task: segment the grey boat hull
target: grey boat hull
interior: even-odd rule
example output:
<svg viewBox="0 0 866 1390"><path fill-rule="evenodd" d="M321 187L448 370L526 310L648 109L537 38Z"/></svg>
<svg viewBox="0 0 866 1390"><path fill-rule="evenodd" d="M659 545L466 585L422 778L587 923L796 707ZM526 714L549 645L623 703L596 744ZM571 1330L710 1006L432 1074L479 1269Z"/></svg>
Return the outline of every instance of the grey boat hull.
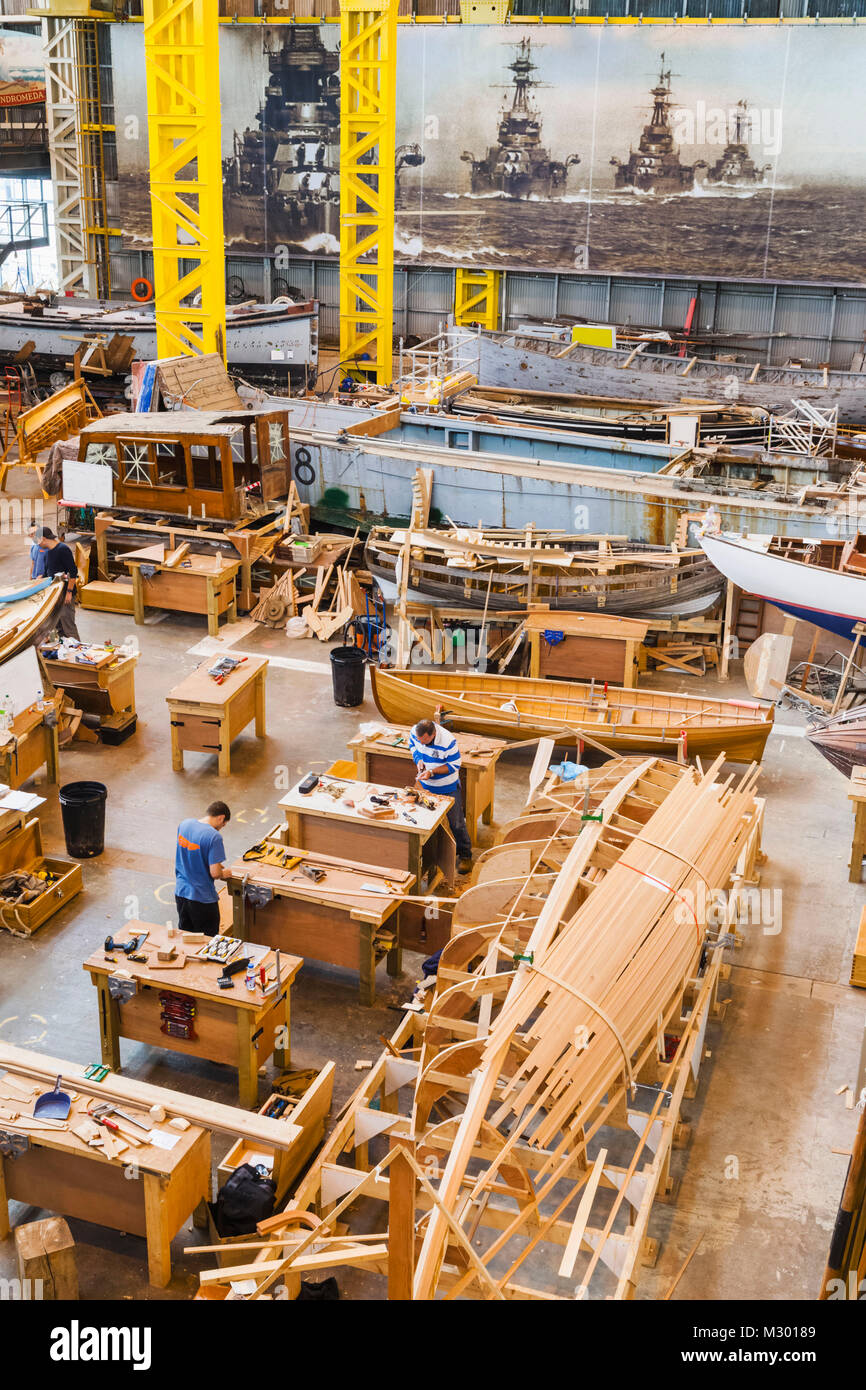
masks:
<svg viewBox="0 0 866 1390"><path fill-rule="evenodd" d="M631 351L578 346L564 359L554 355L564 350L562 342L512 335L481 335L478 340L480 385L486 386L614 396L631 400L651 398L658 403L679 403L683 397L708 399L781 411L789 410L793 399L803 399L823 410L839 406L839 423L866 424L866 373L831 370L825 376L821 370L762 366L753 382L753 365L697 360L686 378L682 375L689 361L675 356L643 354L635 358Z"/></svg>

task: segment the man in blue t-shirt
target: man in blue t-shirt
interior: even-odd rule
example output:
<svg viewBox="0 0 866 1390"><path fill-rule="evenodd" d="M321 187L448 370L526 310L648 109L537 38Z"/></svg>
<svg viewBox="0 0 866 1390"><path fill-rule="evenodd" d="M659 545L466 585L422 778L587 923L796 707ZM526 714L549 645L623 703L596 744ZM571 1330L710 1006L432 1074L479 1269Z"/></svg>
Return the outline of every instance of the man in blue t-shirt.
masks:
<svg viewBox="0 0 866 1390"><path fill-rule="evenodd" d="M37 532L39 528L34 524L29 528L28 533L30 540L30 561L31 565L30 578L35 579L45 577L46 573L47 551L40 546Z"/></svg>
<svg viewBox="0 0 866 1390"><path fill-rule="evenodd" d="M231 875L225 864L226 854L221 831L232 815L224 801L214 801L208 807L205 815L199 819L185 819L178 828L175 865L176 879L175 897L180 929L212 936L218 935L220 919L216 881L229 879Z"/></svg>
<svg viewBox="0 0 866 1390"><path fill-rule="evenodd" d="M448 814L448 824L454 836L459 860L458 869L461 874L469 873L472 866L472 846L465 819L459 775L461 764L461 757L454 734L431 720L423 719L412 728L409 742L410 752L416 766L418 783L426 791L449 796L454 800Z"/></svg>

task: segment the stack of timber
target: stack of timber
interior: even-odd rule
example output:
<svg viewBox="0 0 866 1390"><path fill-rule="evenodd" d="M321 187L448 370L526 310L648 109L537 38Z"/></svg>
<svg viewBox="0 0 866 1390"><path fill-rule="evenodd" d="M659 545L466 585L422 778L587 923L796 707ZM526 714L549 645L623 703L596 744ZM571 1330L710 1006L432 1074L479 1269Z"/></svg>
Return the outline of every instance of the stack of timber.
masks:
<svg viewBox="0 0 866 1390"><path fill-rule="evenodd" d="M535 603L558 609L660 617L698 615L717 605L724 586L720 575L701 550L636 543L620 536L561 535L523 531L484 533L480 531L415 529L406 532L375 526L367 537L364 562L389 600L404 591L408 599L482 609L486 612L524 609Z"/></svg>
<svg viewBox="0 0 866 1390"><path fill-rule="evenodd" d="M712 756L723 752L732 761L760 760L773 723L774 708L749 701L711 699L670 692L654 692L577 682L536 680L507 676L481 675L470 671L412 670L393 672L370 666L374 701L386 721L412 725L425 718L443 719L453 729L516 740L550 736L563 740L581 740L611 755L633 752L681 753Z"/></svg>
<svg viewBox="0 0 866 1390"><path fill-rule="evenodd" d="M726 887L743 857L754 857L761 821L753 766L738 785L718 780L719 760L702 775L652 758L634 762L601 801L602 819L584 825L552 883L540 874L538 913L495 907L486 922L456 931L440 958L437 982L427 1018L407 1017L353 1097L285 1211L259 1224L260 1248L243 1275L255 1281L254 1299L306 1268L365 1267L387 1278L389 1299L553 1299L634 1296L641 1264L653 1260L658 1246L647 1232L656 1197L672 1195L671 1148L681 1135L680 1106L697 1081L708 1020L724 1011L717 998L723 945L708 932L700 893ZM363 1235L354 1233L350 1211L363 1197ZM599 878L585 878L589 866L603 870ZM551 1277L551 1246L560 1259Z"/></svg>
<svg viewBox="0 0 866 1390"><path fill-rule="evenodd" d="M848 1299L856 1301L862 1298L863 1279L866 1275L866 1111L861 1109L858 1125L832 1238L830 1250L819 1296L821 1300L836 1299Z"/></svg>

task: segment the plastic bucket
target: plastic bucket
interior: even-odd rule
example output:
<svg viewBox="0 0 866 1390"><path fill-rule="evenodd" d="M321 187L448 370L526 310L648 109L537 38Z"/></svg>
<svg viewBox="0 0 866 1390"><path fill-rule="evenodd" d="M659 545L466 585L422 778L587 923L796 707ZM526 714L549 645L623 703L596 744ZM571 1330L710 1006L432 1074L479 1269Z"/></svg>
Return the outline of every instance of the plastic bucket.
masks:
<svg viewBox="0 0 866 1390"><path fill-rule="evenodd" d="M363 703L364 695L366 659L363 652L355 646L339 646L330 652L334 701L339 706L349 708L357 707Z"/></svg>
<svg viewBox="0 0 866 1390"><path fill-rule="evenodd" d="M73 782L60 788L59 795L67 853L72 857L81 859L99 856L104 850L105 809L107 797L106 785L96 782Z"/></svg>

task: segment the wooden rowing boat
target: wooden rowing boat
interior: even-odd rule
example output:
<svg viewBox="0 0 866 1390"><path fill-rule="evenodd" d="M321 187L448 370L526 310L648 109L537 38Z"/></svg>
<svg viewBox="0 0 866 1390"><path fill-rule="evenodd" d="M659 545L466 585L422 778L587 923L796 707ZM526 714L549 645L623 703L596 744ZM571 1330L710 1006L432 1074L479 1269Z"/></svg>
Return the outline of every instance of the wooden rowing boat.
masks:
<svg viewBox="0 0 866 1390"><path fill-rule="evenodd" d="M531 603L557 609L657 617L696 616L713 607L720 599L724 581L701 549L681 550L614 537L524 532L477 533L431 529L413 532L406 596L414 601L450 604L492 611L523 609ZM406 533L376 526L369 534L365 548L365 564L389 600L399 597Z"/></svg>
<svg viewBox="0 0 866 1390"><path fill-rule="evenodd" d="M64 581L43 579L0 588L0 664L36 641L43 631L47 631L59 610L64 598Z"/></svg>
<svg viewBox="0 0 866 1390"><path fill-rule="evenodd" d="M485 675L468 671L414 670L393 672L371 666L370 671L375 702L386 721L411 725L424 718L433 718L441 708L447 712L449 726L457 730L515 740L572 734L595 740L617 754L636 752L672 752L685 731L688 755L714 756L722 752L732 761L760 760L775 717L772 707L749 701L708 699L671 692L647 691L575 682Z"/></svg>

